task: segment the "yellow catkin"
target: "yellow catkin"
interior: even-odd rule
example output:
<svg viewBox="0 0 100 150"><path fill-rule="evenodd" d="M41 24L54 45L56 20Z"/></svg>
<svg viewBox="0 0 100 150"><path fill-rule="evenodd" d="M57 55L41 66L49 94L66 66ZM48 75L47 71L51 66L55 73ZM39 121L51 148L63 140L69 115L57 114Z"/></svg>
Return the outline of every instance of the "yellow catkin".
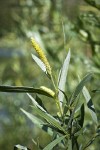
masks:
<svg viewBox="0 0 100 150"><path fill-rule="evenodd" d="M44 64L45 64L47 72L48 75L51 76L51 68L49 63L43 51L39 45L32 36L31 38L31 42L33 47L36 51L39 56L39 57Z"/></svg>
<svg viewBox="0 0 100 150"><path fill-rule="evenodd" d="M41 89L53 97L55 96L54 90L53 92L51 89L50 89L44 86L41 86L40 89Z"/></svg>

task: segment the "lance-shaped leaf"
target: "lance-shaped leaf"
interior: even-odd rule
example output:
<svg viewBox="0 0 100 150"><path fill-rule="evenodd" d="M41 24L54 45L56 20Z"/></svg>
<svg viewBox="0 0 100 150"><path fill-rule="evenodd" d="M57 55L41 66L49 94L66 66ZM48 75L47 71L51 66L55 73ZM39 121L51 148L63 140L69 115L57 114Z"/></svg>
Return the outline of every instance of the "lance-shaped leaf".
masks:
<svg viewBox="0 0 100 150"><path fill-rule="evenodd" d="M27 94L32 101L34 106L35 106L35 108L40 110L46 114L47 114L48 117L52 118L52 120L57 121L56 119L49 114L47 112L44 108L39 105L33 97L29 94ZM58 123L59 123L59 122L58 121Z"/></svg>
<svg viewBox="0 0 100 150"><path fill-rule="evenodd" d="M92 73L90 73L86 75L80 82L76 88L74 92L71 97L70 102L70 104L72 104L80 93L87 82L89 82L92 77Z"/></svg>
<svg viewBox="0 0 100 150"><path fill-rule="evenodd" d="M36 56L32 54L32 57L33 59L42 70L42 71L46 73L46 67L44 63Z"/></svg>
<svg viewBox="0 0 100 150"><path fill-rule="evenodd" d="M86 101L87 105L88 108L91 116L94 122L97 124L97 118L94 106L92 102L91 96L90 96L89 92L85 86L82 91Z"/></svg>
<svg viewBox="0 0 100 150"><path fill-rule="evenodd" d="M40 116L44 117L48 122L55 126L54 127L58 126L60 128L59 130L61 130L61 128L64 129L62 127L60 128L60 124L59 121L55 119L55 118L46 112L46 110L43 109L44 108L39 105L36 101L30 94L27 94L30 98L31 99L34 105L34 106L31 107L36 109L34 109ZM53 124L52 123L55 123L55 125ZM59 124L57 125L57 124ZM49 120L49 121L48 121ZM51 122L52 122L52 123ZM56 125L56 126L55 125Z"/></svg>
<svg viewBox="0 0 100 150"><path fill-rule="evenodd" d="M46 91L40 87L41 88L37 88L22 86L6 86L0 85L0 92L9 92L22 93L33 93L40 94L50 97L52 97L53 99L54 95L53 93L51 94L50 92Z"/></svg>
<svg viewBox="0 0 100 150"><path fill-rule="evenodd" d="M43 130L48 133L48 134L52 136L53 134L53 133L52 129L48 127L48 131L45 127L44 129L45 122L44 122L40 119L30 113L29 113L21 108L21 110L33 123L39 128ZM46 129L46 130L45 131L45 129Z"/></svg>
<svg viewBox="0 0 100 150"><path fill-rule="evenodd" d="M60 101L61 107L63 102L64 96L64 95L61 91L65 92L65 87L67 75L68 70L69 66L70 58L70 49L68 53L68 54L65 60L61 69L59 80L59 83L58 88L60 89L59 92L58 97Z"/></svg>
<svg viewBox="0 0 100 150"><path fill-rule="evenodd" d="M34 106L32 106L33 110L40 116L43 118L49 123L62 132L67 135L67 132L63 129L65 128L61 127L60 122L53 117L49 114L45 112Z"/></svg>
<svg viewBox="0 0 100 150"><path fill-rule="evenodd" d="M43 107L41 107L31 95L27 93L27 94L32 101L34 106L35 106L40 109L44 112L46 112Z"/></svg>
<svg viewBox="0 0 100 150"><path fill-rule="evenodd" d="M46 146L43 150L51 150L58 144L67 136L65 135L66 136L62 136L56 139Z"/></svg>

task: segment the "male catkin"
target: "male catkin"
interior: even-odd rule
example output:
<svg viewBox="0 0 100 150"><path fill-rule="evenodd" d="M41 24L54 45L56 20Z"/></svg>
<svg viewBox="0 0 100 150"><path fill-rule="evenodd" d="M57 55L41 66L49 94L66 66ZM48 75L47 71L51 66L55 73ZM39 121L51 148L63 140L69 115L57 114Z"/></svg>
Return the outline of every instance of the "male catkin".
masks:
<svg viewBox="0 0 100 150"><path fill-rule="evenodd" d="M39 56L39 57L46 67L47 73L50 77L52 73L51 72L51 67L43 51L39 45L32 36L31 38L31 42L33 47L36 51Z"/></svg>

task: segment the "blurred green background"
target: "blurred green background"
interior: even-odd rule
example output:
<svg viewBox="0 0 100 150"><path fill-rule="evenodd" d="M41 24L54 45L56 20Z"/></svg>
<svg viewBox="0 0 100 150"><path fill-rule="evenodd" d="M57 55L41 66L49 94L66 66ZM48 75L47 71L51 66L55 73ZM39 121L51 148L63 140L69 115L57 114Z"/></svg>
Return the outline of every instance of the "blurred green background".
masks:
<svg viewBox="0 0 100 150"><path fill-rule="evenodd" d="M82 77L89 72L92 71L94 72L94 77L88 87L92 96L94 105L99 119L100 108L99 110L100 102L99 100L100 95L92 93L91 91L100 88L100 34L100 10L90 5L82 0L0 0L0 85L31 86L38 87L42 85L50 87L49 81L33 61L30 53L35 53L30 41L30 37L33 36L40 44L43 48L50 63L53 69L56 78L59 72L60 68L67 53L70 47L71 51L71 62L69 70L68 79L66 89L68 96L73 90L78 82L78 75ZM36 149L32 140L33 138L40 141L41 145L44 146L47 144L50 138L46 133L42 132L31 123L24 115L20 110L20 108L24 108L26 111L30 110L30 106L31 102L26 94L10 93L0 93L0 149L9 150L13 149L14 145L18 144L25 145L30 148L34 150ZM47 101L44 97L45 104L48 108L51 113L55 113L55 108L51 107L54 102ZM98 145L99 147L100 138L91 146L91 150L99 150ZM87 137L87 141L93 133L94 127L91 122L88 123L91 124L91 129L89 134Z"/></svg>

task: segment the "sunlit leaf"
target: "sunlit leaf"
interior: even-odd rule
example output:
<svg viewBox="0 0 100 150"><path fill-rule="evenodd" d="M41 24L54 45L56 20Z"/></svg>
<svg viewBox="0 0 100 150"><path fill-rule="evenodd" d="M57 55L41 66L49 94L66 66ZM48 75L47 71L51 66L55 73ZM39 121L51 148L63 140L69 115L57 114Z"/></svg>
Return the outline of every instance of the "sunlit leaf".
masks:
<svg viewBox="0 0 100 150"><path fill-rule="evenodd" d="M46 67L44 63L36 56L32 54L32 57L33 59L37 64L43 71L44 72L46 73Z"/></svg>
<svg viewBox="0 0 100 150"><path fill-rule="evenodd" d="M60 101L61 106L62 105L64 97L63 93L61 91L65 92L65 87L67 76L69 66L70 58L70 49L65 60L61 69L60 77L59 78L59 83L58 88L60 89L59 92L58 97Z"/></svg>

